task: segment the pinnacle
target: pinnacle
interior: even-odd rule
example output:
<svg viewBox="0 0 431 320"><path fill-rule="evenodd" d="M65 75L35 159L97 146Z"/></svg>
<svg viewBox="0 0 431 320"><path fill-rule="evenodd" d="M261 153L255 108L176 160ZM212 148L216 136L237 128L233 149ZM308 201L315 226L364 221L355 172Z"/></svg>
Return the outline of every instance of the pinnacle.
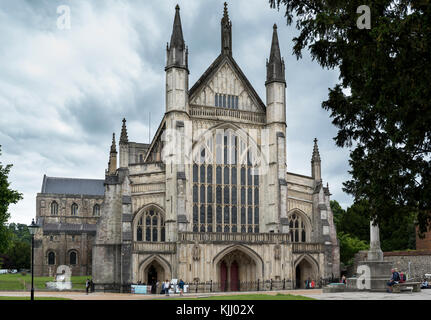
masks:
<svg viewBox="0 0 431 320"><path fill-rule="evenodd" d="M111 148L111 153L116 153L116 146L115 137L115 133L113 133Z"/></svg>
<svg viewBox="0 0 431 320"><path fill-rule="evenodd" d="M126 120L124 117L122 121L123 123L121 133L120 139L120 143L128 143L127 129L126 124Z"/></svg>

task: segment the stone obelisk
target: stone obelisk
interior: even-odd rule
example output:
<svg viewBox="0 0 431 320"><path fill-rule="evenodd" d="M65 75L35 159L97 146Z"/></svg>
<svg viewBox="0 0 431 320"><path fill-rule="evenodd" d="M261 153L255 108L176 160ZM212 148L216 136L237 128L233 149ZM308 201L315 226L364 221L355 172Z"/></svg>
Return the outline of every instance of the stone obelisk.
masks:
<svg viewBox="0 0 431 320"><path fill-rule="evenodd" d="M379 227L372 219L370 222L370 248L368 252L367 259L364 261L359 262L357 270L357 277L347 279L347 290L383 291L386 291L386 284L391 275L391 269L392 263L384 261L384 257L380 245Z"/></svg>
<svg viewBox="0 0 431 320"><path fill-rule="evenodd" d="M380 246L379 226L376 223L375 225L372 219L370 222L370 248L368 252L367 262L368 261L383 261L383 253Z"/></svg>

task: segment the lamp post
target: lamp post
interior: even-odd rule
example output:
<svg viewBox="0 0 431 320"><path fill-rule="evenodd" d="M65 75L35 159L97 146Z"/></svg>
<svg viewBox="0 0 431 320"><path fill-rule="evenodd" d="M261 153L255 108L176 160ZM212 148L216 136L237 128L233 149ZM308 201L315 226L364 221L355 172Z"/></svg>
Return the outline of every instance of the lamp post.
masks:
<svg viewBox="0 0 431 320"><path fill-rule="evenodd" d="M31 225L28 226L29 231L32 237L32 243L31 262L31 301L35 300L34 299L34 235L39 227L38 225L34 223L34 219L32 219L32 221Z"/></svg>

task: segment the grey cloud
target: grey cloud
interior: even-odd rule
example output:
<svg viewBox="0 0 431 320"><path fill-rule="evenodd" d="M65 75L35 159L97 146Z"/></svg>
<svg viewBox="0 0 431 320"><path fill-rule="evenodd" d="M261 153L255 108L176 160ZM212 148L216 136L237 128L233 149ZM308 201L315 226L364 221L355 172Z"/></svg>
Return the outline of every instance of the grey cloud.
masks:
<svg viewBox="0 0 431 320"><path fill-rule="evenodd" d="M220 53L220 21L223 10L223 0L213 1L178 0L158 1L128 1L102 0L90 1L52 0L26 1L6 2L0 9L0 57L0 142L3 152L2 163L15 163L11 175L12 186L24 193L26 199L11 207L12 221L28 223L34 215L34 197L40 189L43 174L71 177L102 178L107 163L112 131L120 134L122 117L127 117L130 141L148 142L148 114L151 113L151 133L155 132L164 113L165 103L164 67L167 43L170 39L176 3L180 5L184 37L189 50L190 88ZM298 61L292 54L292 39L298 32L292 27L287 27L283 12L271 9L266 1L239 0L229 2L229 14L233 24L233 56L260 96L265 101L266 60L269 55L273 24L277 23L281 50L286 63L287 91L287 156L288 170L302 174L310 175L310 162L314 136L318 138L322 159L322 176L329 184L334 198L344 205L351 204L351 198L342 192L342 182L348 179L348 151L336 147L332 139L337 134L327 112L321 108L321 102L327 98L328 91L337 81L338 72L323 70L304 51L304 59ZM72 29L65 31L57 30L57 5L70 5Z"/></svg>

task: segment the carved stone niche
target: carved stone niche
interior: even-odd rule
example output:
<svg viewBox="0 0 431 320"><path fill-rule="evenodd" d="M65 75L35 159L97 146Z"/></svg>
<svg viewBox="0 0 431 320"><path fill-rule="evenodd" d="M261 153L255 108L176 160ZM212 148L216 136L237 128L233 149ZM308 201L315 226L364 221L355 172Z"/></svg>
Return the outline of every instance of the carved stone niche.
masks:
<svg viewBox="0 0 431 320"><path fill-rule="evenodd" d="M276 244L274 247L274 259L276 260L280 260L281 258L281 248L280 244Z"/></svg>
<svg viewBox="0 0 431 320"><path fill-rule="evenodd" d="M281 258L281 247L278 237L276 240L276 243L274 247L274 259L276 260L280 260Z"/></svg>
<svg viewBox="0 0 431 320"><path fill-rule="evenodd" d="M200 259L201 253L201 249L199 245L197 240L196 240L192 249L192 257L194 261L199 261Z"/></svg>

